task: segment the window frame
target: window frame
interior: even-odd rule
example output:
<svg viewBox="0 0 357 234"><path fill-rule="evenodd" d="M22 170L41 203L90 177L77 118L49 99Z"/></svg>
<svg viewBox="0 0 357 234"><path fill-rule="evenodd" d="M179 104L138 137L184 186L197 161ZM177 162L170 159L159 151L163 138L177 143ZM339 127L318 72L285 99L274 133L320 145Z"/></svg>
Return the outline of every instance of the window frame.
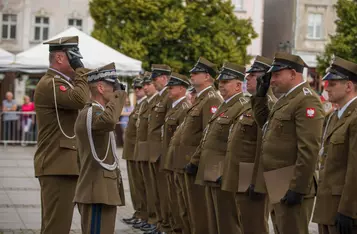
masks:
<svg viewBox="0 0 357 234"><path fill-rule="evenodd" d="M319 12L308 12L307 17L307 30L306 37L309 39L316 40L320 40L324 39L323 30L323 20L324 14ZM319 24L317 24L316 16L321 16ZM312 26L312 35L310 35L310 29ZM310 21L310 17L314 17L313 18L312 22ZM320 28L321 29L317 30L319 26ZM319 37L318 35L319 33Z"/></svg>
<svg viewBox="0 0 357 234"><path fill-rule="evenodd" d="M39 15L35 15L34 18L33 33L33 39L35 42L39 42L44 41L49 39L50 35L50 17L48 16ZM36 28L39 28L39 37L37 40L36 35ZM44 32L46 28L47 30L47 36L48 37L44 38ZM40 22L36 22L37 18L40 18ZM44 19L47 19L47 23L43 22L46 20Z"/></svg>
<svg viewBox="0 0 357 234"><path fill-rule="evenodd" d="M1 40L16 40L17 38L17 21L18 15L14 13L3 13L1 16ZM3 37L4 30L4 26L6 26L7 27L6 32L6 37ZM13 38L11 36L12 29L14 26L14 34L15 34ZM4 21L4 16L6 15L8 16L8 20L6 21ZM12 16L16 17L15 18L15 21L12 21Z"/></svg>
<svg viewBox="0 0 357 234"><path fill-rule="evenodd" d="M82 31L83 31L83 19L79 18L71 17L73 18L68 18L68 27L74 27ZM73 22L73 23L71 26L70 21L71 19ZM78 22L80 22L80 26L79 27Z"/></svg>
<svg viewBox="0 0 357 234"><path fill-rule="evenodd" d="M244 11L244 0L231 0L234 7L234 11Z"/></svg>

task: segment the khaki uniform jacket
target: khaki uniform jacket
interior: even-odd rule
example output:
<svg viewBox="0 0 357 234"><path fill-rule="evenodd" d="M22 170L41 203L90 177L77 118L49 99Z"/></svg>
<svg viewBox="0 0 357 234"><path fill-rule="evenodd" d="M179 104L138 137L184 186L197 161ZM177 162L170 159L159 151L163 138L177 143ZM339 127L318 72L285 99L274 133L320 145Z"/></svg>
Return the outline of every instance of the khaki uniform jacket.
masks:
<svg viewBox="0 0 357 234"><path fill-rule="evenodd" d="M173 163L174 157L173 159L173 154L168 154L168 150L169 148L170 142L177 128L183 121L186 115L187 111L187 110L190 106L190 104L186 98L182 99L177 105L169 110L166 115L165 119L165 123L163 126L163 142L162 140L163 148L163 157L160 162L160 169L174 171Z"/></svg>
<svg viewBox="0 0 357 234"><path fill-rule="evenodd" d="M357 176L357 153L356 149L357 141L357 100L354 100L346 109L339 120L337 116L337 112L333 113L330 121L327 127L322 156L324 159L320 168L317 197L313 219L314 222L327 225L334 225L337 212L341 213L354 219L357 219L357 192L356 188Z"/></svg>
<svg viewBox="0 0 357 234"><path fill-rule="evenodd" d="M222 178L222 182L221 189L226 191L238 193L240 165L241 162L250 163L254 163L256 158L258 134L259 129L254 119L251 107L251 102L245 104L238 115L235 118L231 127L227 145L227 150L224 162L224 172ZM247 176L253 176L251 175L244 175Z"/></svg>
<svg viewBox="0 0 357 234"><path fill-rule="evenodd" d="M221 97L216 92L213 87L210 87L199 95L196 99L193 105L188 109L186 117L182 126L181 134L180 139L180 144L179 155L182 160L178 160L183 164L186 160L187 163L190 162L196 165L200 164L199 163L199 158L191 158L195 152L200 143L201 139L203 136L203 132L212 116L217 110L219 106L223 101Z"/></svg>
<svg viewBox="0 0 357 234"><path fill-rule="evenodd" d="M89 102L79 114L75 126L75 132L77 136L77 142L81 168L75 192L74 202L87 204L94 203L99 203L109 205L122 205L123 200L120 196L120 187L122 187L120 172L119 170L110 171L103 168L94 158L91 149L88 136L87 127L87 115L88 109L93 105ZM105 157L109 140L109 132L114 131L121 114L122 109L125 102L125 93L120 93L118 92L107 104L104 111L99 106L93 106L92 115L92 135L95 149L99 158L102 159ZM104 163L112 164L115 158L110 144L107 157Z"/></svg>
<svg viewBox="0 0 357 234"><path fill-rule="evenodd" d="M134 150L135 148L137 130L136 125L139 115L139 111L141 106L144 102L146 98L145 96L144 98L140 103L140 104L137 103L134 109L129 116L129 118L127 126L125 129L124 138L124 142L123 153L122 158L130 161L135 160Z"/></svg>
<svg viewBox="0 0 357 234"><path fill-rule="evenodd" d="M244 110L244 104L250 100L244 97L242 92L234 97L227 103L223 102L218 109L213 115L209 121L203 137L200 143L200 145L197 149L192 158L199 160L198 171L195 182L196 184L213 186L218 187L216 181L223 173L223 164L227 148L227 142L230 128L236 116L241 114L242 110Z"/></svg>
<svg viewBox="0 0 357 234"><path fill-rule="evenodd" d="M148 121L148 132L149 152L150 162L155 162L159 159L163 152L162 143L162 127L165 122L165 117L168 110L171 109L172 101L168 98L169 93L167 87L162 93L157 95L157 99L155 99L155 105L150 106L150 113Z"/></svg>
<svg viewBox="0 0 357 234"><path fill-rule="evenodd" d="M276 103L270 112L267 103L267 97L256 97L253 108L254 114L259 126L265 125L258 120L265 118L268 120L264 128L261 155L264 171L268 171L295 165L293 177L290 183L289 189L296 192L307 195L315 195L314 176L321 139L324 111L321 103L318 97L311 89L309 85L305 82L296 88L286 96L281 97ZM265 114L268 116L259 116Z"/></svg>
<svg viewBox="0 0 357 234"><path fill-rule="evenodd" d="M89 70L84 68L80 68L76 70L76 75L75 79L67 82L66 78L60 74L52 70L48 70L46 74L41 78L35 89L34 99L38 129L38 138L37 149L34 156L35 176L52 175L78 175L79 172L76 143L76 138L69 139L61 133L60 125L67 136L74 136L74 124L78 114L78 110L82 109L89 98L89 90L87 82L87 77L82 75ZM54 97L54 90L56 95L57 107L60 126L57 119ZM55 89L53 89L53 79L55 83ZM68 83L74 86L72 89Z"/></svg>
<svg viewBox="0 0 357 234"><path fill-rule="evenodd" d="M158 97L158 92L150 101L150 103L148 99L144 100L139 110L139 114L138 119L136 124L137 126L136 142L134 152L135 161L149 161L150 157L149 156L149 152L148 131L148 123L150 114L154 106L156 105Z"/></svg>

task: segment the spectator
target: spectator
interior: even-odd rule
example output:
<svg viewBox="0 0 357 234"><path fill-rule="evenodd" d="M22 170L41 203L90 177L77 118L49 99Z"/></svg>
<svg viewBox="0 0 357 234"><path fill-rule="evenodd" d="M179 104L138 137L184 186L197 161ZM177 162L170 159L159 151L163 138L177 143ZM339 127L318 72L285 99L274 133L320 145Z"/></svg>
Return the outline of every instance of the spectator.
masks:
<svg viewBox="0 0 357 234"><path fill-rule="evenodd" d="M126 100L125 107L124 105L123 110L120 119L119 119L122 130L123 134L124 132L126 127L129 119L129 115L130 115L134 108L131 104L130 101L129 97L127 97Z"/></svg>
<svg viewBox="0 0 357 234"><path fill-rule="evenodd" d="M6 99L2 101L2 105L3 117L2 115L3 123L3 140L7 141L10 140L16 140L17 124L18 116L16 113L12 113L10 112L15 112L17 110L17 106L15 100L13 99L13 95L10 91L6 93Z"/></svg>
<svg viewBox="0 0 357 234"><path fill-rule="evenodd" d="M27 114L23 114L22 123L22 145L24 146L26 145L24 141L26 140L26 134L30 132L31 127L34 120L33 117L33 115ZM24 98L24 103L21 108L22 112L32 112L36 109L35 108L33 101L32 103L29 96L25 95Z"/></svg>

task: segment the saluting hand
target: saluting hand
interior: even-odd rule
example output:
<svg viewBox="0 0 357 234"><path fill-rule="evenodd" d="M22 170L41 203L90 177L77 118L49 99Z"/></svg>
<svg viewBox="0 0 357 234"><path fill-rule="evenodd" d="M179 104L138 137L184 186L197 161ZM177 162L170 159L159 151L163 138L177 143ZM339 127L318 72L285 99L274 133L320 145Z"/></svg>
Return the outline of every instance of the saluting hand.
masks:
<svg viewBox="0 0 357 234"><path fill-rule="evenodd" d="M267 93L270 86L271 74L272 73L267 73L261 76L262 77L257 78L256 95L258 97L265 97Z"/></svg>

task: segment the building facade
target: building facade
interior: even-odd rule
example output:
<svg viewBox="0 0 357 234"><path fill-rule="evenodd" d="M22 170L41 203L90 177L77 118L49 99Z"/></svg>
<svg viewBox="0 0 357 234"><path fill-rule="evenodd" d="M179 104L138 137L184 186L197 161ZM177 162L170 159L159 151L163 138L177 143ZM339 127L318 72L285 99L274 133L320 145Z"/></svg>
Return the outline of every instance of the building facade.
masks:
<svg viewBox="0 0 357 234"><path fill-rule="evenodd" d="M309 67L304 76L315 81L318 77L315 71L317 64L316 56L324 51L325 46L329 41L329 35L334 35L336 28L335 23L337 16L334 6L338 0L265 0L264 14L263 41L262 55L268 57L273 57L276 51L283 51L292 53L301 56Z"/></svg>
<svg viewBox="0 0 357 234"><path fill-rule="evenodd" d="M233 5L236 6L234 10L235 14L238 18L246 19L250 19L252 22L253 27L255 31L258 35L258 37L253 40L252 39L252 43L247 49L247 53L252 56L261 55L262 51L263 26L264 20L263 14L264 12L264 0L231 0Z"/></svg>
<svg viewBox="0 0 357 234"><path fill-rule="evenodd" d="M88 34L92 31L94 23L89 12L89 0L62 0L58 1L48 0L0 0L0 36L0 44L2 48L16 54L46 40L72 26L76 27Z"/></svg>

